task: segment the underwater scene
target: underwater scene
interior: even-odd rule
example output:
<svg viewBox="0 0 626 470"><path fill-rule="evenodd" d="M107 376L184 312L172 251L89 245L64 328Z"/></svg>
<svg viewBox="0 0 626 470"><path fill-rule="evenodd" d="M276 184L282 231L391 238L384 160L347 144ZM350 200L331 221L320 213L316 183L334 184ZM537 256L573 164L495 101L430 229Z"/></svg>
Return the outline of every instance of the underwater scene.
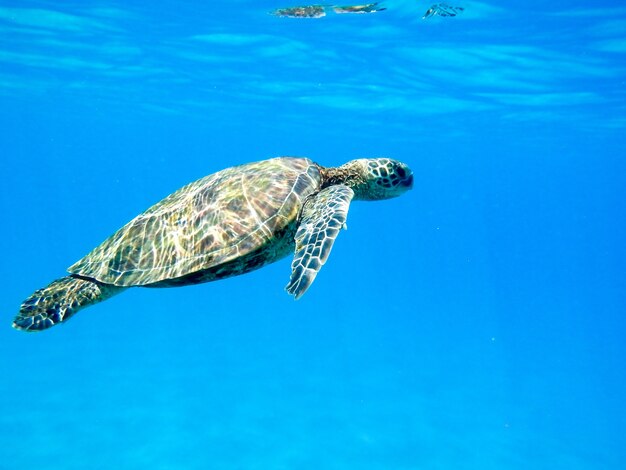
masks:
<svg viewBox="0 0 626 470"><path fill-rule="evenodd" d="M626 468L626 7L619 1L531 1L526 2L394 0L366 3L311 3L286 0L171 1L120 0L76 1L0 0L0 159L1 177L0 470L165 469L614 470Z"/></svg>

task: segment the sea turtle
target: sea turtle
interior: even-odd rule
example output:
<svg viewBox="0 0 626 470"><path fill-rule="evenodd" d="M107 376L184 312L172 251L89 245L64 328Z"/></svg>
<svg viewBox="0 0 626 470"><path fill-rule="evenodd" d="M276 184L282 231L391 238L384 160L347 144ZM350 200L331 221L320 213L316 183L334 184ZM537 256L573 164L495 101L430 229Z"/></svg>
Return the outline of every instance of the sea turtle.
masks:
<svg viewBox="0 0 626 470"><path fill-rule="evenodd" d="M78 262L69 267L68 275L35 292L24 302L13 323L14 328L29 331L42 330L65 321L81 309L106 299L132 286L159 287L181 286L217 280L251 271L278 260L296 251L291 265L292 271L286 290L297 299L305 293L326 261L336 237L345 223L351 200L377 200L396 197L413 187L413 174L406 164L387 158L357 159L338 167L323 167L306 158L280 157L228 168L184 186L129 222Z"/></svg>

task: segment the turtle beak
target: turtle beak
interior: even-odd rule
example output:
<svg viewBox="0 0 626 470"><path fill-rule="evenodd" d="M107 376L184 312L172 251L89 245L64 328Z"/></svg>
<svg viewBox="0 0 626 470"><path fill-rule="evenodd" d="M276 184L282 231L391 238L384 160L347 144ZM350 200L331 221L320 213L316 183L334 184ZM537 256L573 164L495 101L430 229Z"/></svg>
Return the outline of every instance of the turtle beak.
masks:
<svg viewBox="0 0 626 470"><path fill-rule="evenodd" d="M407 176L401 183L404 186L408 188L406 189L412 189L413 187L413 180L414 182L413 174L411 171Z"/></svg>
<svg viewBox="0 0 626 470"><path fill-rule="evenodd" d="M402 163L398 162L399 164L395 172L396 176L399 181L397 181L398 186L404 190L412 189L413 185L414 178L413 177L413 173L410 168L406 165Z"/></svg>

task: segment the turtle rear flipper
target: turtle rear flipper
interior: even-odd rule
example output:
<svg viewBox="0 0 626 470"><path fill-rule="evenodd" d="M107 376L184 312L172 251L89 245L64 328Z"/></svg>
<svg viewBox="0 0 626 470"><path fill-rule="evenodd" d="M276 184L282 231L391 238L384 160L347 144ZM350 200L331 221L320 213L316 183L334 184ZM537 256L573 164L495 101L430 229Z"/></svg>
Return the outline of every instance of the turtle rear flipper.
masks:
<svg viewBox="0 0 626 470"><path fill-rule="evenodd" d="M300 222L295 237L296 245L294 258L292 262L292 272L289 284L286 287L287 292L295 296L296 301L302 296L313 282L318 272L326 261L329 255L336 237L345 224L350 203L354 195L354 191L346 185L334 185L323 190L306 202L303 208Z"/></svg>
<svg viewBox="0 0 626 470"><path fill-rule="evenodd" d="M13 327L20 330L29 331L40 331L65 321L81 309L106 299L125 289L90 280L71 276L67 276L54 281L46 287L36 291L22 303L19 313L13 321Z"/></svg>

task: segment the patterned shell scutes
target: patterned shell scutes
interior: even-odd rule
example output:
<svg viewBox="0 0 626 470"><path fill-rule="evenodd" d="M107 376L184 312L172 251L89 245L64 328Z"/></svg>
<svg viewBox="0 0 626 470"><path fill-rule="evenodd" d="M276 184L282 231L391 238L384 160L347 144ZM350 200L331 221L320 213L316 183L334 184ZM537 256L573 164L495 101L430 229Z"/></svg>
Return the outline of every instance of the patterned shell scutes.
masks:
<svg viewBox="0 0 626 470"><path fill-rule="evenodd" d="M260 249L295 222L306 198L319 190L321 180L318 166L306 158L281 157L229 168L203 178L178 190L132 220L91 252L68 269L70 273L95 279L101 282L121 286L145 285L194 273L219 265Z"/></svg>

